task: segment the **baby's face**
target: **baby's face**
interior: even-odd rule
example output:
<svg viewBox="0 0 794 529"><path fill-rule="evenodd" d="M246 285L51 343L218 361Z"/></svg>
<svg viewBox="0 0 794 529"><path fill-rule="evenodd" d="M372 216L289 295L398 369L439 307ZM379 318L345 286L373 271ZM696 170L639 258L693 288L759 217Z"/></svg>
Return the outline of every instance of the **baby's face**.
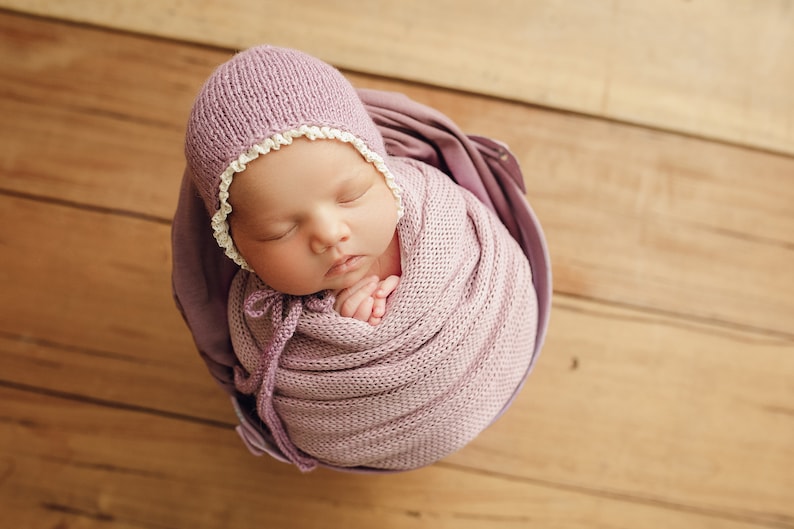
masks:
<svg viewBox="0 0 794 529"><path fill-rule="evenodd" d="M326 290L341 290L364 278L387 249L395 236L398 217L396 201L382 174L350 145L336 140L309 140L300 138L290 145L262 156L251 162L243 172L235 175L229 190L232 212L229 218L232 238L238 250L261 279L269 286L285 294L304 295Z"/></svg>

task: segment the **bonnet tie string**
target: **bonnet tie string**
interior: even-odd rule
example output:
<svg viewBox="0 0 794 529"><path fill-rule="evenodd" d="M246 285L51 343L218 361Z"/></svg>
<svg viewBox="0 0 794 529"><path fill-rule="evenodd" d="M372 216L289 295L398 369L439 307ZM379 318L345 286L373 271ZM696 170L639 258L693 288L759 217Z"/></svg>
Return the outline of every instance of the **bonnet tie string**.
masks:
<svg viewBox="0 0 794 529"><path fill-rule="evenodd" d="M260 318L270 313L273 331L272 336L264 348L256 370L248 375L240 365L234 366L234 378L235 386L242 394L257 395L257 412L268 428L276 444L286 458L304 472L314 469L317 465L317 461L303 453L292 443L281 419L276 412L273 402L276 374L280 360L287 342L295 333L299 320L305 308L314 312L325 312L333 306L333 298L329 296L295 296L285 295L270 289L264 289L252 293L245 299L244 308L246 315L255 318ZM285 301L287 305L286 316L284 309Z"/></svg>

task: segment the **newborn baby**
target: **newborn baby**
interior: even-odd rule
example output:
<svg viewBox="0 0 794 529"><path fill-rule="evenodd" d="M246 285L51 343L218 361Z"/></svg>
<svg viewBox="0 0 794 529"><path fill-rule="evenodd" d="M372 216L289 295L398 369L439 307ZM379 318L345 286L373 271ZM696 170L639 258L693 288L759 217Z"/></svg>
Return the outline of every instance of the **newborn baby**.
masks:
<svg viewBox="0 0 794 529"><path fill-rule="evenodd" d="M234 354L234 394L242 425L241 434L249 446L309 470L320 464L336 468L407 470L430 464L463 447L500 415L518 391L534 359L546 325L538 319L539 306L528 257L498 217L476 197L433 166L417 158L390 156L379 130L355 90L337 70L319 60L295 50L261 45L238 54L211 74L194 103L186 136L187 168L174 229L176 298L198 342L218 347L227 335ZM197 246L207 231L237 268L227 275L217 272L215 262L201 263L203 273L220 276L220 296L226 292L226 331L199 337L197 311L186 307L179 291L203 288L181 280L177 271L189 258L205 259L203 251L187 252L183 246ZM191 211L188 203L197 191L206 212ZM220 297L218 292L208 289L208 299Z"/></svg>

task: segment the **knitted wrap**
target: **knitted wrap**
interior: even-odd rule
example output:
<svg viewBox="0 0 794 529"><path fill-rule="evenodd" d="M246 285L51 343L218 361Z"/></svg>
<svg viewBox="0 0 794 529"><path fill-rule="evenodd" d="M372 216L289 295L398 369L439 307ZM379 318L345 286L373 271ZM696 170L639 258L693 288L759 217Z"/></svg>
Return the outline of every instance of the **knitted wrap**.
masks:
<svg viewBox="0 0 794 529"><path fill-rule="evenodd" d="M301 297L283 296L269 289L255 274L242 270L234 277L229 294L228 317L234 351L241 363L234 379L239 392L256 395L257 414L273 437L281 455L305 471L320 463L332 466L403 470L425 466L463 447L494 420L514 396L528 370L534 354L538 317L538 307L529 264L521 249L496 216L476 198L433 167L406 159L393 159L389 162L404 188L405 215L398 224L404 265L401 283L389 299L385 317L379 326L340 316L332 308L332 298L320 296Z"/></svg>

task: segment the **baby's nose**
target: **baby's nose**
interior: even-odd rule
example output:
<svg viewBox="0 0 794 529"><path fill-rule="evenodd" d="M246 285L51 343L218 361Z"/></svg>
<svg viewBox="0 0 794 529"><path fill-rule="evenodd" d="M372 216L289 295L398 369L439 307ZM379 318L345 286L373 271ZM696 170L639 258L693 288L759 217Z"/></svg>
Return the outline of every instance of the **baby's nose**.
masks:
<svg viewBox="0 0 794 529"><path fill-rule="evenodd" d="M322 253L328 249L350 239L350 231L348 226L342 219L334 218L325 218L316 224L314 230L312 238L312 250L316 253Z"/></svg>

